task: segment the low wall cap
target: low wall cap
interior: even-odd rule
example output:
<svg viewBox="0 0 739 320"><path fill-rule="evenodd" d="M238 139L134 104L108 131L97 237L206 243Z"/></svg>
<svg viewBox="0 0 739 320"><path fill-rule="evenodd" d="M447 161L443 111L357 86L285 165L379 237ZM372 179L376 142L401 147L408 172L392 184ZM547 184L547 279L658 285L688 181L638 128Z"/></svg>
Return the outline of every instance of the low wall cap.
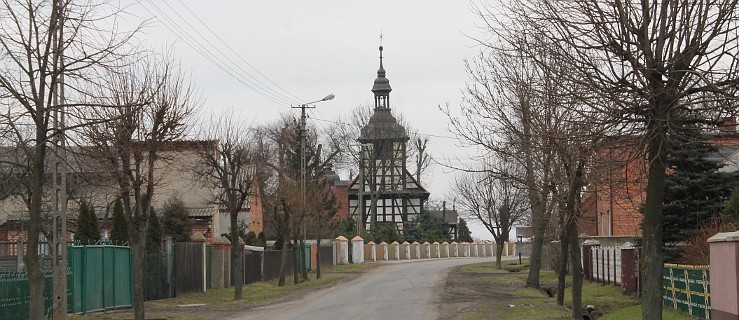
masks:
<svg viewBox="0 0 739 320"><path fill-rule="evenodd" d="M227 238L220 236L213 238L213 240L211 242L212 245L230 245L231 243Z"/></svg>
<svg viewBox="0 0 739 320"><path fill-rule="evenodd" d="M435 242L437 241L433 242L434 245L438 245L439 243L440 242Z"/></svg>
<svg viewBox="0 0 739 320"><path fill-rule="evenodd" d="M383 241L379 244L382 245L386 245L388 244L384 241Z"/></svg>
<svg viewBox="0 0 739 320"><path fill-rule="evenodd" d="M589 239L585 241L584 240L583 245L600 245L600 242L596 240L592 239Z"/></svg>
<svg viewBox="0 0 739 320"><path fill-rule="evenodd" d="M358 235L353 238L352 237L352 241L363 241L363 239L359 236Z"/></svg>
<svg viewBox="0 0 739 320"><path fill-rule="evenodd" d="M448 245L449 243L445 241L441 243L444 245Z"/></svg>
<svg viewBox="0 0 739 320"><path fill-rule="evenodd" d="M376 243L372 241L371 241L366 244L375 245Z"/></svg>
<svg viewBox="0 0 739 320"><path fill-rule="evenodd" d="M730 232L718 233L707 240L707 242L711 243L716 242L739 242L739 231L734 231L736 232Z"/></svg>
<svg viewBox="0 0 739 320"><path fill-rule="evenodd" d="M336 240L341 241L348 241L348 239L343 236L340 236L336 238Z"/></svg>
<svg viewBox="0 0 739 320"><path fill-rule="evenodd" d="M406 245L411 244L409 242L405 241L401 244Z"/></svg>
<svg viewBox="0 0 739 320"><path fill-rule="evenodd" d="M416 241L415 241L411 244L415 245L419 245L420 244Z"/></svg>
<svg viewBox="0 0 739 320"><path fill-rule="evenodd" d="M454 242L450 243L454 245L458 244L455 240Z"/></svg>
<svg viewBox="0 0 739 320"><path fill-rule="evenodd" d="M635 248L635 245L633 243L626 241L628 242L623 243L621 246L622 249L631 249Z"/></svg>
<svg viewBox="0 0 739 320"><path fill-rule="evenodd" d="M191 242L205 242L206 240L206 239L202 232L196 232L191 238Z"/></svg>
<svg viewBox="0 0 739 320"><path fill-rule="evenodd" d="M427 242L422 243L426 245L427 245L430 243L426 241Z"/></svg>
<svg viewBox="0 0 739 320"><path fill-rule="evenodd" d="M400 244L396 241L394 241L390 244L396 245Z"/></svg>

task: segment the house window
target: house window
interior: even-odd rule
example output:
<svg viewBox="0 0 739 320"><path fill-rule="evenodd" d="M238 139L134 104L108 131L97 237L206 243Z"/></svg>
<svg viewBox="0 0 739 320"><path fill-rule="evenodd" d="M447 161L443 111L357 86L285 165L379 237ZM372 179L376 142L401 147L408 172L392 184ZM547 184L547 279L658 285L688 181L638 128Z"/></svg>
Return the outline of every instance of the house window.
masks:
<svg viewBox="0 0 739 320"><path fill-rule="evenodd" d="M600 225L601 235L606 236L611 236L612 234L612 230L611 215L610 211L606 211L605 213L601 213L600 221L601 227Z"/></svg>

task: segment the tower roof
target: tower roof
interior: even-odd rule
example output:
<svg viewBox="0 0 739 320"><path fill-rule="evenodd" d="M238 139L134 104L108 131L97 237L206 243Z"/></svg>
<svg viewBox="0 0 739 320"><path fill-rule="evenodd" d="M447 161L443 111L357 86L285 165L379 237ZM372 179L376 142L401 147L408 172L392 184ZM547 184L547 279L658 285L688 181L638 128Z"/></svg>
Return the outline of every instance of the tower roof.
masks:
<svg viewBox="0 0 739 320"><path fill-rule="evenodd" d="M377 77L374 82L372 90L376 95L388 95L392 91L391 87L389 83L389 79L386 78L386 72L383 66L383 59L382 55L383 47L381 46L379 47L380 55L380 66L377 72Z"/></svg>
<svg viewBox="0 0 739 320"><path fill-rule="evenodd" d="M396 119L391 113L390 109L384 108L375 108L374 113L367 124L361 129L361 134L358 140L362 143L372 140L388 139L401 140L408 140L409 138L404 127L402 125L398 124Z"/></svg>
<svg viewBox="0 0 739 320"><path fill-rule="evenodd" d="M387 104L383 107L380 107L376 104L373 115L365 126L361 130L361 134L358 140L362 143L374 140L379 140L386 139L407 141L409 138L404 127L398 123L396 118L392 114ZM383 47L379 46L380 56L380 66L372 90L375 95L377 104L377 96L389 96L390 91L392 90L389 84L389 80L385 76L386 73L383 64L382 55Z"/></svg>

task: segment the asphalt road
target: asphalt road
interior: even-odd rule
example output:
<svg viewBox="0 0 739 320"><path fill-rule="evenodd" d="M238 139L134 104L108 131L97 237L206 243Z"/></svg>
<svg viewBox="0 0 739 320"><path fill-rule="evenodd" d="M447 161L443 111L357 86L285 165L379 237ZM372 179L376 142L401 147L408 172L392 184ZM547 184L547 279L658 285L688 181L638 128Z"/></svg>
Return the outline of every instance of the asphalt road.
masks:
<svg viewBox="0 0 739 320"><path fill-rule="evenodd" d="M435 259L398 263L390 263L374 270L358 278L331 288L315 291L300 299L252 309L231 319L286 319L318 320L337 319L381 319L426 320L439 318L438 301L445 277L451 267L494 260L493 257L481 258Z"/></svg>

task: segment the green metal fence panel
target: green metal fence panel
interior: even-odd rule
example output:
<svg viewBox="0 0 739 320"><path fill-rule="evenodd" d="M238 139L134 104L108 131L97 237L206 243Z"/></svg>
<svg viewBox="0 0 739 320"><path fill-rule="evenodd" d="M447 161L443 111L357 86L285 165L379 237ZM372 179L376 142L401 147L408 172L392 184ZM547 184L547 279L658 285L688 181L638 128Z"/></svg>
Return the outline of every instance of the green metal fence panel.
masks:
<svg viewBox="0 0 739 320"><path fill-rule="evenodd" d="M127 307L132 306L132 283L131 268L132 266L130 248L128 247L113 247L114 257L114 281L113 286L110 290L114 295L114 305L108 306L109 307Z"/></svg>
<svg viewBox="0 0 739 320"><path fill-rule="evenodd" d="M0 273L0 320L21 320L28 319L29 315L29 309L30 293L27 273ZM51 272L45 272L44 278L45 282L44 302L45 304L45 313L49 314L51 310L52 300L52 296L53 276ZM68 289L68 300L71 300L70 292Z"/></svg>
<svg viewBox="0 0 739 320"><path fill-rule="evenodd" d="M75 313L81 313L127 307L132 307L132 296L130 247L107 245L91 245L89 246L73 246L69 248L69 264L73 274L72 281L68 282L72 285L72 295L71 311Z"/></svg>
<svg viewBox="0 0 739 320"><path fill-rule="evenodd" d="M305 246L305 250L304 254L305 256L305 260L307 272L310 272L311 270L311 261L312 257L311 252L311 245L310 243L306 243Z"/></svg>
<svg viewBox="0 0 739 320"><path fill-rule="evenodd" d="M669 264L665 264L663 275L663 285L664 287L663 300L664 305L695 317L702 319L710 319L710 292L709 273L708 266L693 266Z"/></svg>
<svg viewBox="0 0 739 320"><path fill-rule="evenodd" d="M24 273L8 273L6 274L0 274L0 319L5 320L28 319L28 304L30 295L29 291L27 275Z"/></svg>
<svg viewBox="0 0 739 320"><path fill-rule="evenodd" d="M105 292L103 280L106 275L105 268L103 261L103 256L104 248L96 246L84 246L84 256L86 269L84 274L85 280L83 286L83 290L85 298L85 308L84 312L95 311L101 311L105 309L105 305L103 299Z"/></svg>

